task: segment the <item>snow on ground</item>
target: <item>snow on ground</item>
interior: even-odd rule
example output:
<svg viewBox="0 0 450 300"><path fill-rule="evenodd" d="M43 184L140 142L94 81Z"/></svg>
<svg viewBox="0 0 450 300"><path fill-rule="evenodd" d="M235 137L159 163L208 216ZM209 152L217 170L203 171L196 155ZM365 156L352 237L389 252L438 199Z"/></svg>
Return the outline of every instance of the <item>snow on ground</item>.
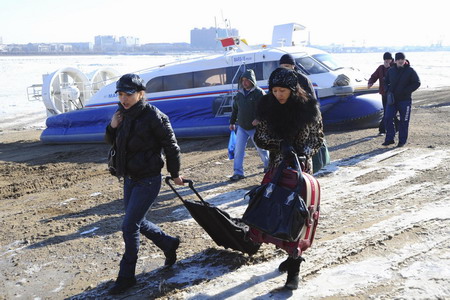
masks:
<svg viewBox="0 0 450 300"><path fill-rule="evenodd" d="M412 182L415 176L428 169L433 169L449 157L450 151L439 150L419 151L415 149L401 148L371 156L361 156L334 162L321 172L328 176L319 176L322 189L321 207L322 211L318 232L327 228L331 218L343 219L336 214L348 214L349 220L343 220L343 224L350 220L355 223L347 225L342 233L337 231L334 238L316 241L314 246L303 255L308 261L302 265L301 272L303 280L299 289L295 291L282 290L286 275L278 272L277 268L282 259L277 259L256 265L244 266L234 271L222 270L223 267L200 268L192 267L180 269L180 273L167 281L168 283L185 282L204 282L185 289L184 298L189 299L284 299L288 298L314 299L324 297L352 297L372 291L369 299L408 298L420 299L439 298L443 299L450 294L450 287L444 283L450 280L449 228L450 204L448 193L450 186L437 187L427 181ZM241 216L246 207L245 189L221 194L220 187L216 194L205 200L235 216ZM430 227L434 232L422 232L420 237L406 243L399 242L381 251L376 248L386 246L395 236L408 235L409 231L421 226ZM446 196L434 200L431 205L414 206L398 200L412 194L421 201L434 190L434 194ZM355 202L355 211L339 211L339 206L350 201ZM358 217L358 206L370 210L368 215ZM184 208L173 212L185 214L188 219L181 222L194 222ZM386 285L395 291L394 296L382 292ZM382 211L374 204L386 201L386 210ZM397 184L410 181L406 189L396 189ZM359 218L375 218L372 222L358 222Z"/></svg>

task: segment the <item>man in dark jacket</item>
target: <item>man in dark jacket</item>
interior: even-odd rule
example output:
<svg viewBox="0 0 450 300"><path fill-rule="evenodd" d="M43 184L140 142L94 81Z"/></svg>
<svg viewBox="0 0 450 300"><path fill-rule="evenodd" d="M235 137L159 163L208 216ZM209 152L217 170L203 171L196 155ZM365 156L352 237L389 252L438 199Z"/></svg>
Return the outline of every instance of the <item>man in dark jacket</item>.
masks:
<svg viewBox="0 0 450 300"><path fill-rule="evenodd" d="M281 68L282 67L289 69L294 70L297 78L297 81L301 88L307 92L313 99L317 100L317 99L313 85L309 78L300 72L296 64L294 57L290 54L285 54L280 58L279 63ZM271 80L269 77L269 81ZM272 76L273 72L271 75Z"/></svg>
<svg viewBox="0 0 450 300"><path fill-rule="evenodd" d="M395 134L394 123L394 118L399 111L400 119L398 127L399 135L397 147L402 147L406 144L408 136L408 130L410 118L412 101L412 93L420 87L420 80L417 74L406 59L404 53L399 52L395 54L395 65L389 69L385 79L384 88L387 93L392 93L394 99L392 104L388 102L386 107L385 118L386 133L385 142L381 145L386 146L396 143L394 141Z"/></svg>
<svg viewBox="0 0 450 300"><path fill-rule="evenodd" d="M267 169L269 157L268 151L258 148L254 142L253 138L255 133L255 127L258 123L257 116L257 107L261 98L265 93L256 83L256 77L253 70L247 69L239 79L239 89L234 99L232 113L230 120L230 130L236 130L236 123L240 126L237 126L236 141L234 157L234 173L229 180L236 181L245 178L244 174L243 165L245 150L248 140L251 139L255 145L263 163L265 169Z"/></svg>
<svg viewBox="0 0 450 300"><path fill-rule="evenodd" d="M374 73L371 76L368 81L368 88L371 88L376 81L379 80L379 93L382 97L382 103L384 112L383 113L383 118L380 122L379 127L379 135L385 134L386 130L385 129L385 123L384 116L386 109L386 93L384 87L384 78L387 73L389 68L394 65L392 54L389 52L385 52L383 55L383 64L378 66ZM397 118L395 118L396 127L398 123Z"/></svg>

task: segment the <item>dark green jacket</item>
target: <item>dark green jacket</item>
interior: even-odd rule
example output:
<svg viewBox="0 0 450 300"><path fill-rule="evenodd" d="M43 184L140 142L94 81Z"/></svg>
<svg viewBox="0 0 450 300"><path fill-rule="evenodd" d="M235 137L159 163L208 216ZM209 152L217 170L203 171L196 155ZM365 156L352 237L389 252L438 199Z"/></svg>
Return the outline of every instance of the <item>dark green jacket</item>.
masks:
<svg viewBox="0 0 450 300"><path fill-rule="evenodd" d="M230 124L237 124L241 127L246 130L250 130L256 128L252 124L253 120L257 119L257 107L262 96L265 94L263 90L257 86L256 82L256 78L252 69L247 69L239 79L239 89L235 97L234 96L233 108L230 120ZM241 78L247 78L253 83L254 87L249 91L245 92L241 85Z"/></svg>

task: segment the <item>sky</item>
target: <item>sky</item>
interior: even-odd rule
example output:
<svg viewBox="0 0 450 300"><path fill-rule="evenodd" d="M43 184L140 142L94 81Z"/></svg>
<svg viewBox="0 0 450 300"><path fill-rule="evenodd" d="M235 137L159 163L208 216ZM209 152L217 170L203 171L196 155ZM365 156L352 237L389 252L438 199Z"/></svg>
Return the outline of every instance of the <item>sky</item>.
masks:
<svg viewBox="0 0 450 300"><path fill-rule="evenodd" d="M135 36L139 38L141 43L161 43L190 42L190 30L196 28L209 28L222 23L225 18L232 27L238 29L241 37L246 39L249 44L270 44L274 24L297 23L307 26L312 44L338 44L362 46L384 46L429 45L441 40L443 45L450 46L450 18L441 0L416 1L400 0L379 0L375 1L353 0L310 0L254 1L230 0L226 1L182 0L161 1L155 0L70 0L0 0L0 36L5 44L81 42L94 42L95 35Z"/></svg>

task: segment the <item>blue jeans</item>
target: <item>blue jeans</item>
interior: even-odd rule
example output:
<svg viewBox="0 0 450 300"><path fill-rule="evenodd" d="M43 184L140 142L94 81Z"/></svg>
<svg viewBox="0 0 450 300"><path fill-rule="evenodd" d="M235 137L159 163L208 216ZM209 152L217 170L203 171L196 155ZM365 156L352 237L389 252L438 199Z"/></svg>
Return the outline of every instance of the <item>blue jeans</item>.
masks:
<svg viewBox="0 0 450 300"><path fill-rule="evenodd" d="M234 174L244 175L243 164L245 154L245 150L247 143L250 138L255 146L260 157L262 162L263 162L264 168L268 168L269 156L269 152L260 148L255 145L254 139L255 129L250 130L246 130L238 126L237 131L236 138L236 142L234 156Z"/></svg>
<svg viewBox="0 0 450 300"><path fill-rule="evenodd" d="M407 142L408 134L408 130L410 118L412 100L407 100L403 101L397 101L392 105L386 105L385 119L386 135L385 141L393 141L395 137L395 130L394 119L398 111L400 115L400 119L398 123L398 132L399 144L404 144Z"/></svg>
<svg viewBox="0 0 450 300"><path fill-rule="evenodd" d="M161 175L145 178L137 181L125 176L124 185L124 200L125 216L122 225L122 232L125 245L125 252L120 263L120 267L119 276L129 278L134 277L140 242L140 233L153 241L155 245L164 251L170 249L174 242L175 238L168 236L157 226L145 218L146 213L150 209L160 190L162 180Z"/></svg>

